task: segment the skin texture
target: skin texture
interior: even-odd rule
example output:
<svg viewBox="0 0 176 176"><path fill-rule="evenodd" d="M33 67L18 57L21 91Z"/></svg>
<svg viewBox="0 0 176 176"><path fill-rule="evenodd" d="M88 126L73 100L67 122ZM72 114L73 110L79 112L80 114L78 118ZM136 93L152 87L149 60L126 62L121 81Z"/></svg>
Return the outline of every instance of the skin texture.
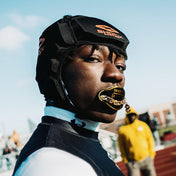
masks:
<svg viewBox="0 0 176 176"><path fill-rule="evenodd" d="M125 64L125 60L123 56L117 57L114 52L110 58L110 52L107 46L99 46L95 49L93 53L91 54L92 49L92 45L83 45L75 50L72 56L72 60L68 63L66 65L63 70L63 79L66 88L68 92L69 97L77 108L77 117L84 119L88 119L96 121L108 123L114 121L117 111L111 109L97 99L97 95L100 90L105 89L112 87L117 86L117 85L123 87L125 82L124 71L126 66Z"/></svg>

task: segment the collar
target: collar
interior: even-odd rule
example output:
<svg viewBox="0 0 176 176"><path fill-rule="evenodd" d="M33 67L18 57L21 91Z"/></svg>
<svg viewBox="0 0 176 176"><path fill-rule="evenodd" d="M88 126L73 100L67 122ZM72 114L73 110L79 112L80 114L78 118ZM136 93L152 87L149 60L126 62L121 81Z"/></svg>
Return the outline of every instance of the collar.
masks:
<svg viewBox="0 0 176 176"><path fill-rule="evenodd" d="M75 113L71 112L67 110L52 106L46 106L44 109L44 115L47 116L51 116L59 119L64 120L68 122L70 122L74 120L76 125L81 126L85 125L84 126L84 128L89 130L98 132L99 130L99 122L97 122L90 120L84 119L80 119L76 117L75 118Z"/></svg>

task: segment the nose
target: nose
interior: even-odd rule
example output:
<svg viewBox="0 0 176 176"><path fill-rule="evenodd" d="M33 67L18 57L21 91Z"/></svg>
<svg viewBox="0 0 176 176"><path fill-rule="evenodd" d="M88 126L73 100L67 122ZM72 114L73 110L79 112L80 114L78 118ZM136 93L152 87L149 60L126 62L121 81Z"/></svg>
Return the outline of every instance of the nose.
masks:
<svg viewBox="0 0 176 176"><path fill-rule="evenodd" d="M114 83L112 84L118 83L122 86L124 86L124 82L125 78L122 70L121 72L115 65L116 64L110 63L109 63L105 65L104 72L102 76L102 81L105 82L109 82Z"/></svg>

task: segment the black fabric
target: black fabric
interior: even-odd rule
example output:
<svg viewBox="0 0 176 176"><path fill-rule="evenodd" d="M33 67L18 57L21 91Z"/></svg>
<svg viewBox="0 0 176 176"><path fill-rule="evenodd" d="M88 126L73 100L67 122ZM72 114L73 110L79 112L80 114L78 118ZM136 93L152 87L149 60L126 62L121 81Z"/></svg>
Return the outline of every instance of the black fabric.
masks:
<svg viewBox="0 0 176 176"><path fill-rule="evenodd" d="M59 29L64 41L64 43L71 45L75 43L75 41L73 37L73 32L72 32L70 27L69 24L70 23L58 23L58 25Z"/></svg>
<svg viewBox="0 0 176 176"><path fill-rule="evenodd" d="M114 162L109 158L106 151L102 147L98 140L98 133L88 130L79 127L73 123L68 123L68 122L51 117L43 117L42 122L37 128L30 139L21 152L15 167L14 174L21 164L30 154L43 147L52 147L60 149L68 152L81 158L89 163L96 172L98 176L123 176L122 172L118 168Z"/></svg>
<svg viewBox="0 0 176 176"><path fill-rule="evenodd" d="M102 20L96 18L80 16L78 16L74 18L72 23L77 23L77 25L79 25L82 30L74 30L75 34L77 34L77 40L87 41L93 42L101 44L108 44L109 46L113 46L114 44L114 47L121 48L124 50L125 50L129 42L126 36L119 30L110 24Z"/></svg>
<svg viewBox="0 0 176 176"><path fill-rule="evenodd" d="M102 20L97 18L78 15L76 16L66 16L59 20L54 23L46 29L43 33L41 37L47 38L47 42L55 42L60 46L65 47L65 49L67 49L72 45L86 44L88 43L92 44L107 45L120 49L125 53L126 53L126 48L129 43L129 41L125 34L121 32L121 31L110 24Z"/></svg>

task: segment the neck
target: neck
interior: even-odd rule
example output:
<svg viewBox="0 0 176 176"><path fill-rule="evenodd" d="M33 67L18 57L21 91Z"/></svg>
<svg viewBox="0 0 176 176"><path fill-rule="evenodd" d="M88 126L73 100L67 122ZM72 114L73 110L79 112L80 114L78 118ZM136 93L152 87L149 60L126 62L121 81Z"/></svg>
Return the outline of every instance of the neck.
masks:
<svg viewBox="0 0 176 176"><path fill-rule="evenodd" d="M44 111L44 115L46 116L50 116L60 119L70 122L73 122L73 120L75 124L79 126L82 126L87 129L90 130L94 131L98 131L99 129L99 122L91 121L93 120L85 119L77 118L75 114L75 113L72 112L64 109L52 106L46 106Z"/></svg>

